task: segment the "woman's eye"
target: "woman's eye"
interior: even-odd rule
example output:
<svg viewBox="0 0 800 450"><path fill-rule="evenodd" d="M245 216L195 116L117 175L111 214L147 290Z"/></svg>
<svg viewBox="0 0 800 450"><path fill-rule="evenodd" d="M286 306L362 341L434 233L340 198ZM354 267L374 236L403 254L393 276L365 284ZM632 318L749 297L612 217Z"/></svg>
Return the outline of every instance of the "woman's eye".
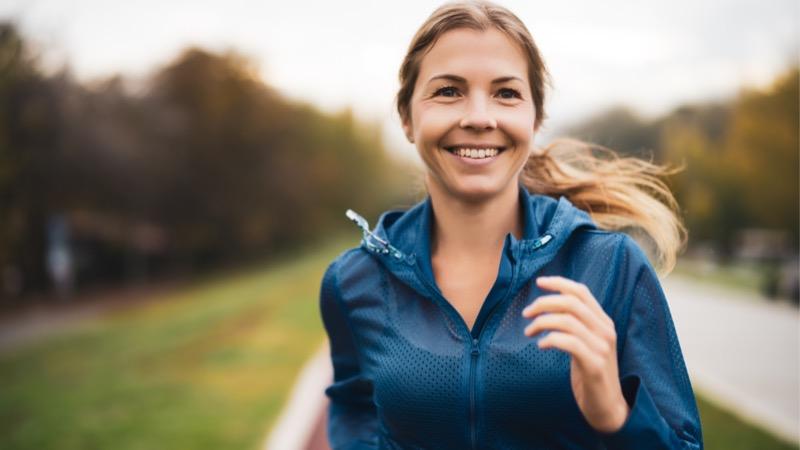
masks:
<svg viewBox="0 0 800 450"><path fill-rule="evenodd" d="M451 86L447 86L439 89L433 94L436 96L452 97L457 94L457 90L455 87Z"/></svg>
<svg viewBox="0 0 800 450"><path fill-rule="evenodd" d="M508 88L504 88L499 91L499 96L504 99L508 99L521 98L521 96L519 92L513 89Z"/></svg>

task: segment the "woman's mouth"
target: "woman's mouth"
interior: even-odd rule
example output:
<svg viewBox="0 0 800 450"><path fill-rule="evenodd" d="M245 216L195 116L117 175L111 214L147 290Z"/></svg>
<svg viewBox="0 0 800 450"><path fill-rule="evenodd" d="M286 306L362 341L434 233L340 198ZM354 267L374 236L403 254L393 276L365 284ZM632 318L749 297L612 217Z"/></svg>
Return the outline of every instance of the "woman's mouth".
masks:
<svg viewBox="0 0 800 450"><path fill-rule="evenodd" d="M473 163L481 162L485 163L495 159L498 155L506 149L505 147L490 147L482 148L460 147L444 147L444 149L461 160L466 162Z"/></svg>

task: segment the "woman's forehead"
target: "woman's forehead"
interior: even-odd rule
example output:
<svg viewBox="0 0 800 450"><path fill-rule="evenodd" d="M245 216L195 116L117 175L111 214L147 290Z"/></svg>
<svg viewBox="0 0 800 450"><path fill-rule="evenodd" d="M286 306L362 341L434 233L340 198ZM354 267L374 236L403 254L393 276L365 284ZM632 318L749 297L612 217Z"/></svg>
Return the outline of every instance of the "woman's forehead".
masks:
<svg viewBox="0 0 800 450"><path fill-rule="evenodd" d="M483 31L463 28L448 31L440 36L430 50L426 53L421 62L420 76L422 83L427 83L429 79L445 74L456 75L466 79L487 77L493 80L498 77L517 77L527 81L528 61L520 45L515 42L506 34L494 28Z"/></svg>

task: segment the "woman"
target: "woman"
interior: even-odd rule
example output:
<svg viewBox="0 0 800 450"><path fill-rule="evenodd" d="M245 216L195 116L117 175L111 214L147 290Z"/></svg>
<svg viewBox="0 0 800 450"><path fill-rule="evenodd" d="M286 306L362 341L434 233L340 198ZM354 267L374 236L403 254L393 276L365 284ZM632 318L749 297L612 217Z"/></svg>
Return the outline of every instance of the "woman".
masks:
<svg viewBox="0 0 800 450"><path fill-rule="evenodd" d="M330 399L328 434L333 449L387 448L400 449L699 449L703 446L698 413L669 310L654 270L633 239L615 230L637 231L665 272L670 270L683 237L671 194L657 177L665 170L640 160L617 158L608 152L599 156L580 142L564 141L543 150L533 149L534 135L542 124L546 70L527 28L510 11L486 1L447 4L436 10L415 35L401 68L397 105L405 133L425 161L427 198L409 210L383 213L374 231L352 210L347 214L363 228L363 244L340 255L327 269L321 287L321 312L331 345L334 381L325 391Z"/></svg>

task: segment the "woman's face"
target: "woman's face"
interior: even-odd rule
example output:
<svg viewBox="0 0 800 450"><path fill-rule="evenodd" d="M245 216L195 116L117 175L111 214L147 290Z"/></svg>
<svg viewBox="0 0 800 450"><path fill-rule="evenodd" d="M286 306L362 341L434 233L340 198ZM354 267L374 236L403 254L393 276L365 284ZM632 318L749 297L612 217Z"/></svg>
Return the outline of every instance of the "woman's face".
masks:
<svg viewBox="0 0 800 450"><path fill-rule="evenodd" d="M535 134L534 123L535 115L527 72L527 61L521 48L500 31L492 28L486 31L467 29L450 30L442 35L422 60L410 106L410 120L404 122L403 127L406 134L415 144L428 170L428 181L448 194L467 201L484 200L508 189L515 189L519 174L528 158Z"/></svg>

